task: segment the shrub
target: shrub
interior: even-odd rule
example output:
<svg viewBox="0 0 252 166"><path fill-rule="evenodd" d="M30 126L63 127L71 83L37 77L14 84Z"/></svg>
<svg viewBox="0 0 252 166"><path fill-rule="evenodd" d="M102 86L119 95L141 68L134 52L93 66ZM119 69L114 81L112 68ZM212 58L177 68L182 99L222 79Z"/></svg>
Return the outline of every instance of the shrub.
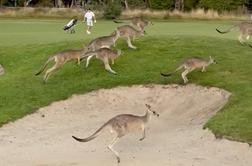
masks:
<svg viewBox="0 0 252 166"><path fill-rule="evenodd" d="M155 9L171 9L172 7L173 5L174 7L174 0L149 0L150 6L150 8Z"/></svg>
<svg viewBox="0 0 252 166"><path fill-rule="evenodd" d="M184 9L185 11L189 11L196 8L199 2L199 0L184 0Z"/></svg>
<svg viewBox="0 0 252 166"><path fill-rule="evenodd" d="M199 7L207 9L213 9L219 11L228 11L237 10L238 8L238 7L242 6L242 5L244 2L244 0L200 0L199 5Z"/></svg>
<svg viewBox="0 0 252 166"><path fill-rule="evenodd" d="M139 9L147 7L146 6L145 2L142 0L128 0L128 2L129 8L134 9L138 8Z"/></svg>
<svg viewBox="0 0 252 166"><path fill-rule="evenodd" d="M122 9L120 1L114 1L113 3L109 3L106 7L104 13L104 17L107 19L113 19L117 18L121 15Z"/></svg>

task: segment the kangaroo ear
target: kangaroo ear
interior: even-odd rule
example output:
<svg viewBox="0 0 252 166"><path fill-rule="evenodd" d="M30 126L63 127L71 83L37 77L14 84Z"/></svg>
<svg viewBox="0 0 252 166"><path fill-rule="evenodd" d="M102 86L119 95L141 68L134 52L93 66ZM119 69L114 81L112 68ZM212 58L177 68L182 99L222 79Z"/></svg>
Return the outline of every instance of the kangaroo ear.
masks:
<svg viewBox="0 0 252 166"><path fill-rule="evenodd" d="M114 31L110 34L112 35L116 35L116 33L118 32Z"/></svg>
<svg viewBox="0 0 252 166"><path fill-rule="evenodd" d="M213 59L212 56L210 56L208 57L212 60Z"/></svg>
<svg viewBox="0 0 252 166"><path fill-rule="evenodd" d="M145 104L145 106L149 109L152 107L148 104Z"/></svg>

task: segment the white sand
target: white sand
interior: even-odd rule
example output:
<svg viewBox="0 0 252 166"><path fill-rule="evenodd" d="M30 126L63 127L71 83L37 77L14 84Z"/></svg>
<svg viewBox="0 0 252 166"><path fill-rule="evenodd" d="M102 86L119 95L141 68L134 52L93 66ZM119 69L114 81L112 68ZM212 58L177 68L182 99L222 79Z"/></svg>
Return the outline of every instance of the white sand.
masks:
<svg viewBox="0 0 252 166"><path fill-rule="evenodd" d="M227 103L230 94L226 91L215 88L205 88L193 85L182 86L170 85L164 86L158 85L148 86L118 87L113 89L96 91L83 95L76 95L67 100L56 102L46 107L40 109L35 113L13 123L10 123L0 128L0 166L98 166L116 166L117 164L115 157L105 146L113 139L106 130L98 138L86 143L81 143L72 139L71 136L86 137L91 134L106 121L116 115L126 113L141 115L145 113L145 103L151 104L152 108L160 113L160 118L153 117L148 126L146 139L142 141L137 141L141 137L141 133L133 134L125 136L115 145L115 149L120 153L121 161L120 165L125 166L252 166L252 149L247 144L224 140L216 140L212 133L202 129L203 124L221 108Z"/></svg>

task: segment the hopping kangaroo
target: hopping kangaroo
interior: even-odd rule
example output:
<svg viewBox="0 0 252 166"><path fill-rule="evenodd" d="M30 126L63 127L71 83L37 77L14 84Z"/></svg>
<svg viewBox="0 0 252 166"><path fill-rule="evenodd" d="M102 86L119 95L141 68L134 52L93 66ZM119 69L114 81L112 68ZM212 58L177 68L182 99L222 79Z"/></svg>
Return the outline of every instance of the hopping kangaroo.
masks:
<svg viewBox="0 0 252 166"><path fill-rule="evenodd" d="M131 23L132 25L137 27L140 31L144 31L146 26L150 25L154 25L153 24L151 21L144 19L141 17L135 17L131 19ZM124 21L120 21L114 20L115 23L125 23Z"/></svg>
<svg viewBox="0 0 252 166"><path fill-rule="evenodd" d="M105 36L99 37L91 41L85 48L86 51L94 51L100 48L107 47L105 48L110 48L112 45L115 46L116 42L119 37L120 34L118 30L115 30L111 35L107 36Z"/></svg>
<svg viewBox="0 0 252 166"><path fill-rule="evenodd" d="M88 57L87 60L86 65L86 69L88 66L90 61L93 56L96 56L96 58L102 60L105 66L105 68L106 70L113 74L115 74L117 73L113 70L111 68L109 64L110 59L112 62L112 64L114 64L114 60L120 56L121 54L121 50L114 51L108 48L101 48L99 49L94 51L86 52L84 56L82 57Z"/></svg>
<svg viewBox="0 0 252 166"><path fill-rule="evenodd" d="M113 149L114 144L122 137L127 134L132 132L141 131L142 131L142 136L140 139L141 142L145 137L145 132L146 124L151 118L151 113L154 115L158 116L160 115L156 112L151 110L151 106L147 104L146 103L147 110L145 115L143 116L138 116L130 114L124 114L118 115L114 117L101 126L95 133L88 137L83 139L72 136L74 139L80 142L87 142L97 137L101 131L105 129L105 128L109 128L110 132L116 134L116 136L108 147L115 155L117 159L118 164L120 161L119 153Z"/></svg>
<svg viewBox="0 0 252 166"><path fill-rule="evenodd" d="M67 62L71 60L72 60L76 59L78 62L78 64L80 64L80 60L85 53L83 50L67 50L69 51L64 51L56 54L50 57L49 58L39 71L39 72L34 75L38 75L43 72L49 63L51 61L55 61L55 62L54 66L46 70L44 77L44 82L46 82L50 75L55 71L65 64Z"/></svg>
<svg viewBox="0 0 252 166"><path fill-rule="evenodd" d="M153 25L152 21L147 20L140 17L137 17L133 18L131 22L133 22L131 23L139 28L139 30L144 31L146 26L151 25Z"/></svg>
<svg viewBox="0 0 252 166"><path fill-rule="evenodd" d="M239 28L240 34L238 37L239 42L242 44L246 44L244 40L244 38L245 36L247 41L248 40L252 34L252 22L242 22L237 24L236 24L232 26L226 30L225 31L221 31L217 29L215 30L218 32L222 34L227 33L237 28ZM248 45L251 47L252 47L249 43Z"/></svg>
<svg viewBox="0 0 252 166"><path fill-rule="evenodd" d="M176 72L184 68L184 70L181 75L183 79L185 84L189 81L188 80L186 76L191 72L196 69L202 68L202 70L200 71L204 72L206 71L206 67L210 65L211 64L216 64L216 62L210 55L209 60L210 61L207 61L201 58L196 57L192 58L190 58L186 60L174 71L170 73L166 74L161 73L161 75L166 77L170 76Z"/></svg>
<svg viewBox="0 0 252 166"><path fill-rule="evenodd" d="M129 25L122 25L124 26L117 27L117 30L121 33L119 33L120 35L119 36L123 38L126 38L127 40L128 47L133 48L131 49L135 49L138 47L133 46L131 42L131 38L133 40L135 40L135 38L140 36L144 36L145 32L146 31L141 31L136 29L133 27Z"/></svg>

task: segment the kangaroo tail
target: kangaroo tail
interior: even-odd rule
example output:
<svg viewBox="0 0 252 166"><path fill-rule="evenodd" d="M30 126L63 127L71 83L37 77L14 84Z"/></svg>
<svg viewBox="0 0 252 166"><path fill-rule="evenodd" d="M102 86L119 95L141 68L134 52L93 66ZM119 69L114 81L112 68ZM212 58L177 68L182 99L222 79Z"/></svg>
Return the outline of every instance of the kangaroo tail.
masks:
<svg viewBox="0 0 252 166"><path fill-rule="evenodd" d="M168 74L162 73L159 74L163 75L161 76L168 77L172 75L172 73L166 73Z"/></svg>
<svg viewBox="0 0 252 166"><path fill-rule="evenodd" d="M233 26L224 31L220 31L220 30L216 28L216 30L217 32L222 34L227 33L231 31L239 25L233 25Z"/></svg>
<svg viewBox="0 0 252 166"><path fill-rule="evenodd" d="M160 73L162 76L167 77L171 76L172 75L183 68L183 65L180 66L174 71L170 73L164 74L166 73Z"/></svg>
<svg viewBox="0 0 252 166"><path fill-rule="evenodd" d="M35 75L38 75L42 73L45 69L50 61L54 60L55 57L53 56L51 56L45 63L41 68Z"/></svg>
<svg viewBox="0 0 252 166"><path fill-rule="evenodd" d="M113 20L114 23L126 23L122 21L121 21Z"/></svg>
<svg viewBox="0 0 252 166"><path fill-rule="evenodd" d="M71 137L73 138L77 141L82 142L87 142L92 140L98 136L101 130L102 130L108 125L108 121L107 123L103 124L95 133L88 137L83 139L82 138L78 138L74 136Z"/></svg>
<svg viewBox="0 0 252 166"><path fill-rule="evenodd" d="M251 48L252 48L252 45L250 44L247 45Z"/></svg>

